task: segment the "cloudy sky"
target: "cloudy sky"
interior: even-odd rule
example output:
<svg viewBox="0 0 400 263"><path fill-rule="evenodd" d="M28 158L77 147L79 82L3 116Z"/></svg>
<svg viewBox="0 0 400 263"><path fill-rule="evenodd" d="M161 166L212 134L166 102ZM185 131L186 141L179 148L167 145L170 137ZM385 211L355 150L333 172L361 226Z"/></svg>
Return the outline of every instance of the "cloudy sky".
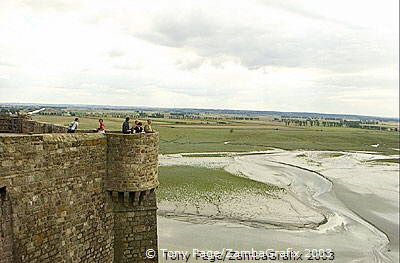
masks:
<svg viewBox="0 0 400 263"><path fill-rule="evenodd" d="M0 0L0 102L28 102L173 107L212 108L346 113L381 116L398 116L399 90L399 55L398 0L256 0L230 1L200 0L127 1L73 0L64 1L44 0Z"/></svg>

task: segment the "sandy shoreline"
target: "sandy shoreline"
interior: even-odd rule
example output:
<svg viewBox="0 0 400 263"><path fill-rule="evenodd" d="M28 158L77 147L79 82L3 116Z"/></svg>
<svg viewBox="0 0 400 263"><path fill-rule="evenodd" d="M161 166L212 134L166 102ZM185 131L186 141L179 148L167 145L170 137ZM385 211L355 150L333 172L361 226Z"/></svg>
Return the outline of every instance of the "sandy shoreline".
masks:
<svg viewBox="0 0 400 263"><path fill-rule="evenodd" d="M250 178L257 181L273 184L287 189L287 196L294 197L288 201L296 208L301 204L306 206L296 212L297 221L306 220L308 212L313 211L327 218L327 222L318 227L310 225L309 229L300 229L294 230L287 221L282 219L293 217L293 211L282 205L289 200L282 196L282 202L266 202L264 206L280 208L281 212L277 218L271 218L272 213L265 213L271 216L266 221L255 220L261 225L252 225L259 231L272 231L274 236L286 236L290 239L304 239L300 243L296 241L289 243L293 246L308 247L314 245L315 240L320 240L320 244L326 244L334 248L346 262L396 262L399 256L397 237L398 237L399 194L398 189L398 164L367 164L367 160L389 157L376 154L356 153L342 153L331 156L332 152L292 151L285 151L277 150L250 154L229 154L225 157L190 157L179 155L170 155L160 156L160 165L185 165L214 168L223 168L229 172ZM223 219L201 227L192 225L192 228L214 228L217 223L215 231L219 232L224 230L230 223L239 224L241 223ZM160 229L160 248L163 243L169 246L173 246L172 237L166 238ZM358 245L350 252L343 248L341 243L349 241ZM268 222L282 223L278 229L268 229ZM244 248L251 246L253 242L245 244L239 240L235 244ZM171 223L170 219L162 219L162 222L168 222L165 228L176 223ZM263 237L265 245L270 241L272 237ZM167 210L164 206L160 204L161 214ZM191 222L203 224L208 222L197 221ZM281 239L279 246L286 243ZM255 234L254 239L261 238ZM248 229L250 236L253 231ZM375 206L371 207L372 202Z"/></svg>

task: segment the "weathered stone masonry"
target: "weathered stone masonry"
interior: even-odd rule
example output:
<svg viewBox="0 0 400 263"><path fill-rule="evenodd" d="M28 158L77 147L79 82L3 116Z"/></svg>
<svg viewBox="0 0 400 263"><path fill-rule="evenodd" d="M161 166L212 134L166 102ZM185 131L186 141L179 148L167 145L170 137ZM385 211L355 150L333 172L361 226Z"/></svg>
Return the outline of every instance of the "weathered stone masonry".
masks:
<svg viewBox="0 0 400 263"><path fill-rule="evenodd" d="M65 127L40 124L21 124L11 133L0 134L0 263L11 262L150 262L144 256L145 250L150 249L157 251L157 234L155 189L158 185L157 157L158 153L158 134L141 134L127 135L110 133L106 135L92 133L64 134ZM18 127L32 127L32 129L25 128L24 133L49 132L61 133L22 135ZM14 120L14 124L25 121Z"/></svg>

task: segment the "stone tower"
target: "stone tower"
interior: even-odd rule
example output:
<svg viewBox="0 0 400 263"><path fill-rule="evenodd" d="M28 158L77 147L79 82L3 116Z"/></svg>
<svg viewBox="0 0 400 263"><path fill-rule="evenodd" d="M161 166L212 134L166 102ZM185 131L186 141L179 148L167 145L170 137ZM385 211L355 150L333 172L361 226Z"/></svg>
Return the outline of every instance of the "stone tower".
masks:
<svg viewBox="0 0 400 263"><path fill-rule="evenodd" d="M114 217L114 262L142 262L149 261L145 256L146 250L157 251L157 242L156 201L154 189L159 185L157 174L158 172L158 137L151 134L134 134L130 135L116 134L107 134L107 176L104 183L105 190L109 193L109 197L112 202ZM156 254L152 260L157 260Z"/></svg>

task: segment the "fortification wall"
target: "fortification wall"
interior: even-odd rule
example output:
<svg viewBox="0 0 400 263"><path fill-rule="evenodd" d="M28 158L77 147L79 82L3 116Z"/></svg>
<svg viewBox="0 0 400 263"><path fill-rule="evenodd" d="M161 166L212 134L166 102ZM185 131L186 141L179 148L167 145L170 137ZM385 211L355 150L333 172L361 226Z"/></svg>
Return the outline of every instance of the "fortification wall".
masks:
<svg viewBox="0 0 400 263"><path fill-rule="evenodd" d="M154 188L159 185L158 178L158 134L134 134L130 135L111 133L107 135L107 175L104 188L108 191L113 202L115 225L115 243L114 262L149 262L145 257L145 250L152 249L157 252L157 232L156 213L157 209Z"/></svg>
<svg viewBox="0 0 400 263"><path fill-rule="evenodd" d="M13 262L13 239L12 222L12 218L11 203L8 195L5 187L1 187L0 190L0 263L9 263Z"/></svg>
<svg viewBox="0 0 400 263"><path fill-rule="evenodd" d="M114 194L114 214L115 226L114 230L115 238L114 262L153 262L158 260L157 256L151 260L145 258L145 253L147 249L152 249L157 252L157 217L156 213L157 209L155 192L154 189L143 192L136 192L137 198L119 198Z"/></svg>
<svg viewBox="0 0 400 263"><path fill-rule="evenodd" d="M159 185L158 178L158 137L153 134L136 134L128 135L114 133L116 134L109 133L111 134L107 134L108 139L107 158L107 165L108 175L105 181L105 188L111 191L128 192L143 191L152 189Z"/></svg>
<svg viewBox="0 0 400 263"><path fill-rule="evenodd" d="M5 115L1 114L0 117L0 132L3 133L20 133L21 129L21 123L20 119L15 116Z"/></svg>
<svg viewBox="0 0 400 263"><path fill-rule="evenodd" d="M38 122L30 119L30 116L24 115L20 116L10 115L0 115L0 133L19 133L34 134L57 133L64 133L67 131L67 127L64 126Z"/></svg>
<svg viewBox="0 0 400 263"><path fill-rule="evenodd" d="M158 133L125 135L117 133L98 134L91 131L79 131L88 133L66 134L66 127L32 121L25 116L4 116L0 117L0 132L8 132L0 136L0 263L21 262L143 262L157 261L157 257L151 260L145 258L145 251L150 248L157 252L157 226L155 189L158 185ZM37 135L27 135L27 134L48 133Z"/></svg>
<svg viewBox="0 0 400 263"><path fill-rule="evenodd" d="M46 134L42 135L18 135L0 136L0 187L6 189L12 208L12 224L14 247L14 258L12 262L113 262L114 222L112 210L107 201L108 196L103 189L103 180L106 175L106 155L107 141L105 135L95 134ZM9 232L1 230L0 236L10 236ZM8 244L0 244L3 248Z"/></svg>
<svg viewBox="0 0 400 263"><path fill-rule="evenodd" d="M67 132L67 127L64 126L51 124L38 122L31 120L22 120L21 129L21 133L39 134L52 133L63 133Z"/></svg>

